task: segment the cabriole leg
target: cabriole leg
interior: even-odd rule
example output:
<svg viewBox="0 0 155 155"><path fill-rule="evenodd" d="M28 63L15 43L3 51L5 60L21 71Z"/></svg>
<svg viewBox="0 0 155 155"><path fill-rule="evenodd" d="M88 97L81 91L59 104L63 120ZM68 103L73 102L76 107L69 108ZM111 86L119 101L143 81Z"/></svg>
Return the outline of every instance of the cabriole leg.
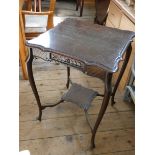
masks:
<svg viewBox="0 0 155 155"><path fill-rule="evenodd" d="M39 111L39 113L38 120L41 121L42 112L42 108L40 100L37 89L35 83L33 75L32 64L34 56L33 58L33 51L31 47L30 49L29 54L26 64L27 62L27 68L29 81L34 94L38 105Z"/></svg>
<svg viewBox="0 0 155 155"><path fill-rule="evenodd" d="M95 148L95 141L94 143L95 139L95 136L100 123L106 110L107 106L108 105L111 94L111 85L112 73L106 73L105 84L105 91L104 96L101 107L99 112L98 117L96 121L95 125L92 131L91 146L91 148Z"/></svg>

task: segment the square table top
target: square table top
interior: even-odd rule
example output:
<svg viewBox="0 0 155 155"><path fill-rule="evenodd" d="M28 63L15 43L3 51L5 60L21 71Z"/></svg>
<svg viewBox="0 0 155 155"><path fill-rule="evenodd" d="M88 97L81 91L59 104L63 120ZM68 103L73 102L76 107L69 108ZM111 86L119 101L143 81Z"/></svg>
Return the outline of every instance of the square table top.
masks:
<svg viewBox="0 0 155 155"><path fill-rule="evenodd" d="M90 22L91 21L86 21L74 19L66 19L66 20L62 22L52 29L51 29L37 37L31 40L27 41L26 45L33 48L39 48L44 52L51 52L65 56L66 56L77 59L83 62L87 65L90 65L102 68L103 69L110 72L116 72L118 68L118 64L127 48L135 35L134 32L112 28L95 24Z"/></svg>

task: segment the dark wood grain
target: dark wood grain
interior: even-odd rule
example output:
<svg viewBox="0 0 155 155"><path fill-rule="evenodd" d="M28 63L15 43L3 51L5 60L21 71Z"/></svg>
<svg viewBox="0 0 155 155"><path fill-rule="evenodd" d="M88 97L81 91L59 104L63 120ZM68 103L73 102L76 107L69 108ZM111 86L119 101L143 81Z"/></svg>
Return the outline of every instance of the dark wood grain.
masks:
<svg viewBox="0 0 155 155"><path fill-rule="evenodd" d="M59 24L59 25L43 34L38 37L31 40L27 42L27 46L32 47L40 48L41 49L45 52L52 52L64 55L74 59L80 60L86 64L86 65L90 65L102 68L110 72L116 72L118 68L118 64L131 41L134 36L134 32L116 29L108 27L102 26L85 21L78 20L74 19L66 19L65 21Z"/></svg>

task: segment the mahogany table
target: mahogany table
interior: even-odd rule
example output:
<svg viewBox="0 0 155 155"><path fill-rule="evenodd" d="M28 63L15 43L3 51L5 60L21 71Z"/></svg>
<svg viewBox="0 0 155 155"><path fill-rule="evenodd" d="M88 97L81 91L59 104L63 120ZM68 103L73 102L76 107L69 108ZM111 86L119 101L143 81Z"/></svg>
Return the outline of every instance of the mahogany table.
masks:
<svg viewBox="0 0 155 155"><path fill-rule="evenodd" d="M41 122L42 110L48 107L52 107L57 105L62 102L67 101L72 102L80 106L84 111L87 117L87 112L91 104L92 100L97 96L103 96L102 104L94 127L89 124L91 128L92 135L91 142L91 148L95 148L95 143L94 143L96 132L102 119L110 99L111 97L111 104L114 105L114 97L120 81L122 76L124 72L130 56L131 52L131 43L134 36L134 32L107 27L95 24L85 21L74 19L67 19L55 27L35 38L31 40L27 41L26 45L30 48L29 52L29 56L27 60L27 66L29 81L36 99L39 109L39 116L38 118ZM54 60L58 62L67 66L67 72L68 74L67 83L68 93L64 94L58 103L50 105L42 105L40 101L39 95L36 87L32 69L32 63L34 57L40 58L46 61L50 61ZM93 90L71 82L70 77L70 67L75 68L90 76L96 77L101 79L104 83L105 91L103 95ZM124 52L125 54L124 61L119 75L113 90L111 84L113 73L117 71L119 63L123 58ZM34 55L33 52L33 48L37 48L40 49L41 55L39 52ZM45 55L50 55L49 57L43 56ZM71 87L69 88L69 83L71 83Z"/></svg>

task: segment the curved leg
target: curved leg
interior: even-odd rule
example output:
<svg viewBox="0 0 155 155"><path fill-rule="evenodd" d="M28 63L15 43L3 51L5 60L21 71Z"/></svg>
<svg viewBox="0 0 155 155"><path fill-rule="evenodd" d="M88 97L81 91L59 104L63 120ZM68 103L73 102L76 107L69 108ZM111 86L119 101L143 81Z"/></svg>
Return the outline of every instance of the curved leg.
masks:
<svg viewBox="0 0 155 155"><path fill-rule="evenodd" d="M67 81L66 85L67 89L69 88L70 78L70 67L67 66Z"/></svg>
<svg viewBox="0 0 155 155"><path fill-rule="evenodd" d="M99 112L98 117L96 121L95 125L92 131L91 146L91 148L94 148L95 146L95 142L94 142L95 140L95 136L100 123L106 110L107 106L108 105L111 94L111 85L112 73L106 73L105 86L105 92L101 107Z"/></svg>
<svg viewBox="0 0 155 155"><path fill-rule="evenodd" d="M118 77L113 90L111 96L112 96L111 101L111 102L112 107L115 103L114 99L115 95L116 92L121 79L125 70L129 60L131 53L132 50L131 43L128 48L126 53L124 62Z"/></svg>
<svg viewBox="0 0 155 155"><path fill-rule="evenodd" d="M34 56L33 58L33 53L32 48L30 48L29 55L29 56L26 63L27 63L27 68L29 81L34 94L38 105L39 111L39 113L38 120L42 121L41 120L42 112L42 108L40 100L37 89L35 83L33 75L32 67L32 63Z"/></svg>

